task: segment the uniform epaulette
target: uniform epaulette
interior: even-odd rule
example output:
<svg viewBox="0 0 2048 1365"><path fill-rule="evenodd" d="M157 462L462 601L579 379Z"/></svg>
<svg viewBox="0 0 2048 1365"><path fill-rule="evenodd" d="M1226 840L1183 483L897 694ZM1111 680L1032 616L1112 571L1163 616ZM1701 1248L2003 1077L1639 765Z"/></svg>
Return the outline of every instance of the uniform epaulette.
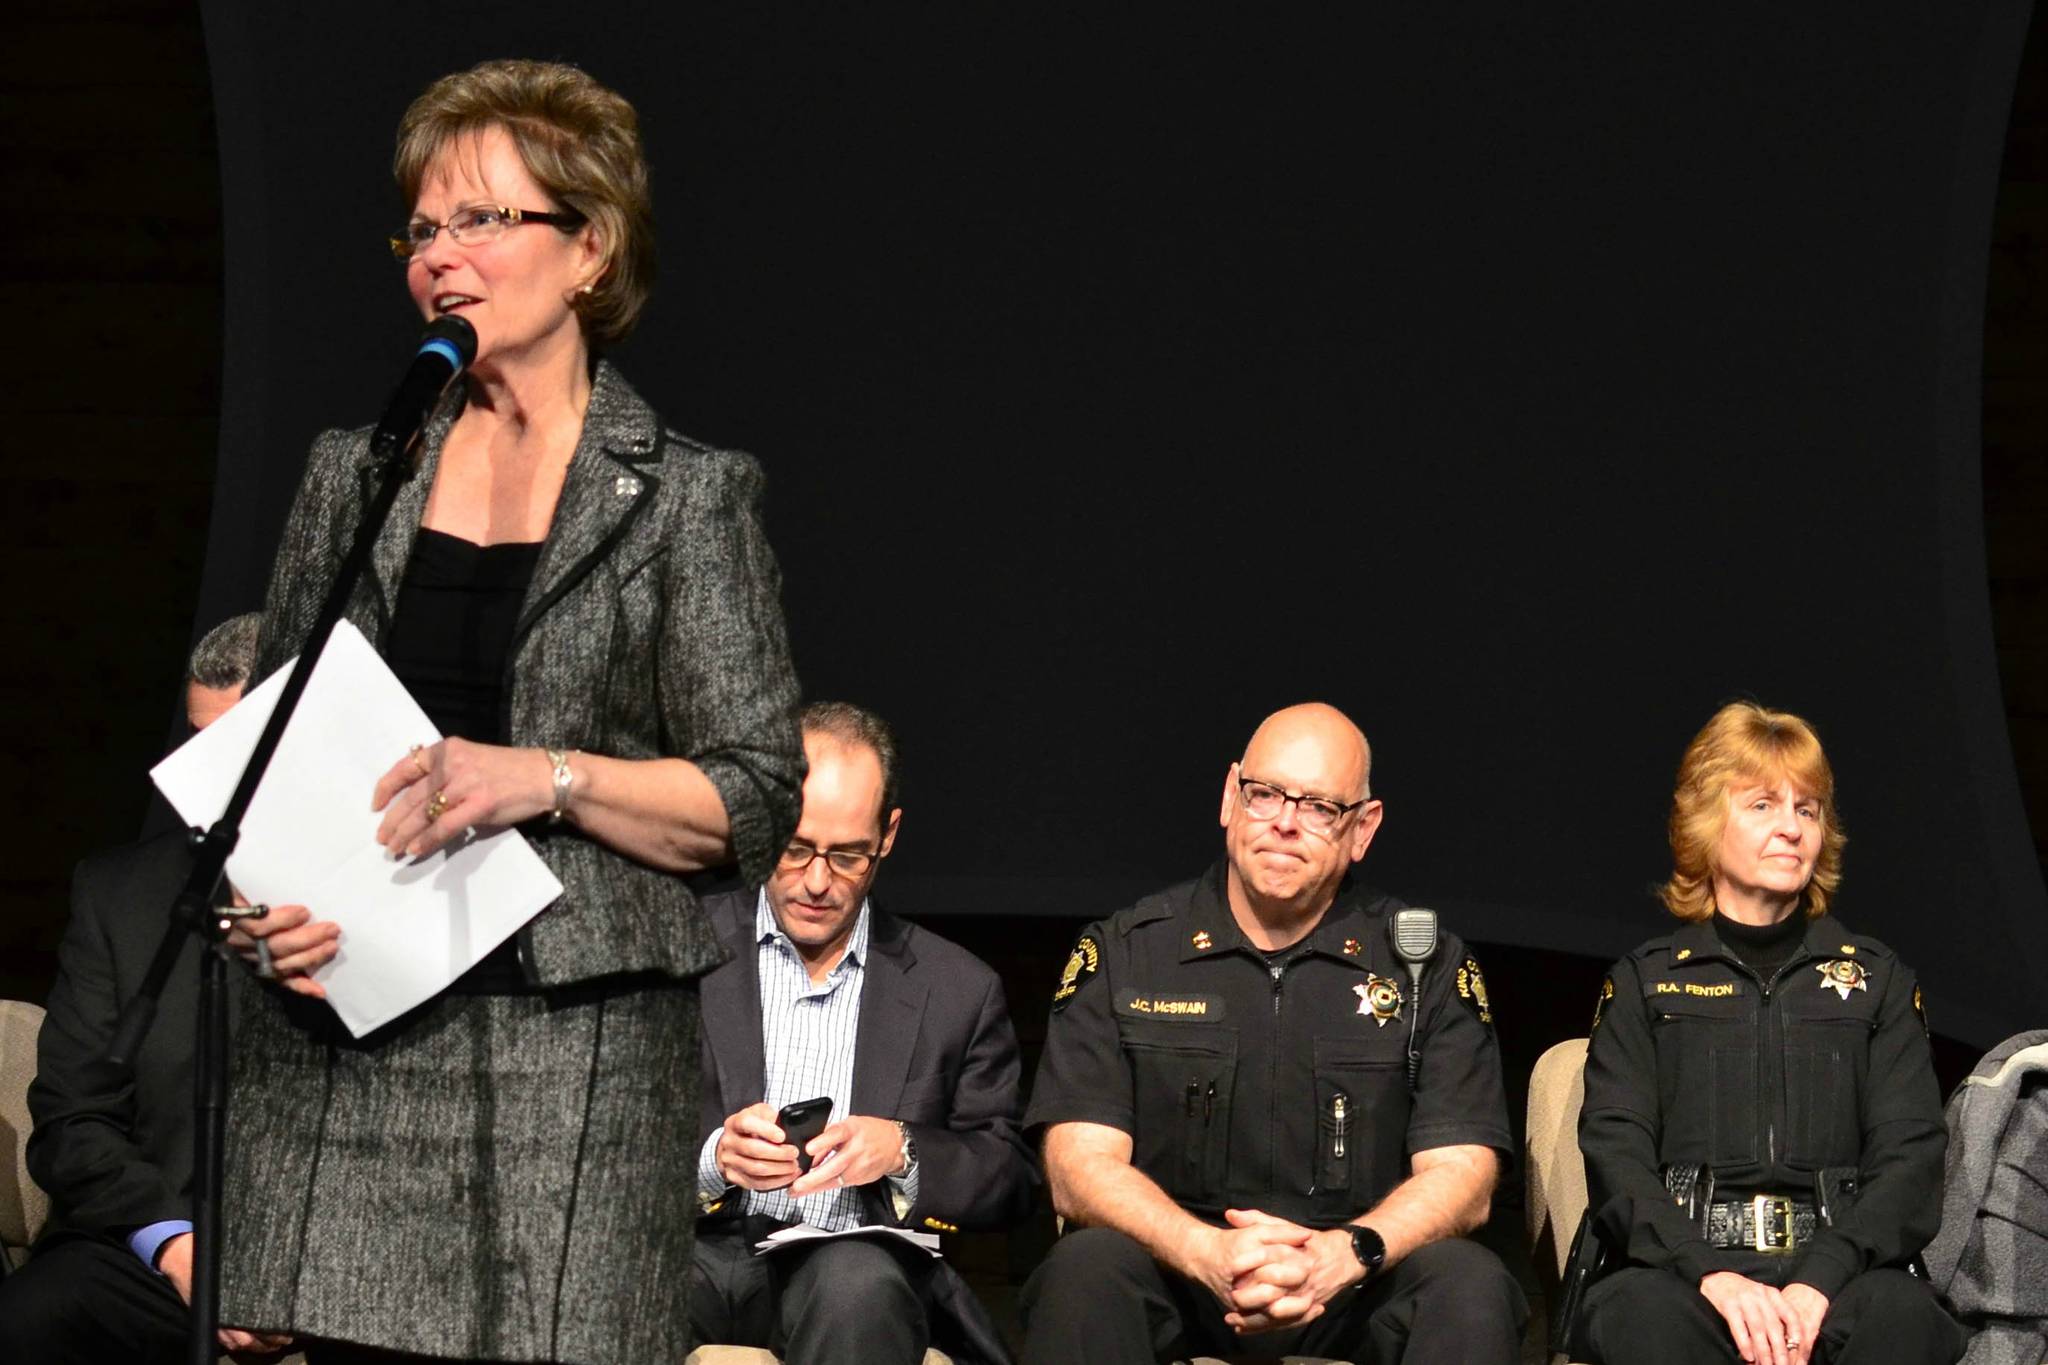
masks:
<svg viewBox="0 0 2048 1365"><path fill-rule="evenodd" d="M1644 962L1657 955L1670 956L1675 935L1664 935L1644 942L1626 954L1631 961Z"/></svg>
<svg viewBox="0 0 2048 1365"><path fill-rule="evenodd" d="M1856 933L1828 917L1812 922L1823 927L1822 936L1830 940L1831 950L1866 959L1891 960L1897 956L1894 950L1880 940Z"/></svg>
<svg viewBox="0 0 2048 1365"><path fill-rule="evenodd" d="M1194 887L1195 882L1186 882L1146 896L1130 906L1116 912L1105 923L1106 930L1120 937L1126 936L1142 925L1175 916L1185 905Z"/></svg>

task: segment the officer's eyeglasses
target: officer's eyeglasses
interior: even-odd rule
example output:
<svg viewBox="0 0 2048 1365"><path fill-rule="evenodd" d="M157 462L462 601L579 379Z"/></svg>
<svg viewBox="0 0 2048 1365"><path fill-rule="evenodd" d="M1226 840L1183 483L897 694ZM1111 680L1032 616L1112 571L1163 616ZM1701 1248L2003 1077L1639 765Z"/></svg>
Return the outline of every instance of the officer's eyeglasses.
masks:
<svg viewBox="0 0 2048 1365"><path fill-rule="evenodd" d="M827 861L833 872L850 879L860 876L873 864L880 853L856 849L836 849L822 850L804 842L792 841L783 851L779 860L780 870L787 872L807 873L813 862L822 857Z"/></svg>
<svg viewBox="0 0 2048 1365"><path fill-rule="evenodd" d="M1252 819L1269 820L1278 817L1284 806L1291 803L1296 807L1296 818L1305 829L1318 834L1329 834L1344 816L1360 808L1370 800L1368 796L1347 804L1321 797L1289 793L1262 781L1241 776L1238 781L1241 804Z"/></svg>
<svg viewBox="0 0 2048 1365"><path fill-rule="evenodd" d="M548 212L525 210L499 205L478 205L460 209L443 224L419 218L410 222L400 235L387 239L395 259L406 261L427 247L438 233L445 230L456 243L471 246L481 245L499 238L508 228L526 224L547 224L566 230L581 226L586 221L582 215L571 212Z"/></svg>

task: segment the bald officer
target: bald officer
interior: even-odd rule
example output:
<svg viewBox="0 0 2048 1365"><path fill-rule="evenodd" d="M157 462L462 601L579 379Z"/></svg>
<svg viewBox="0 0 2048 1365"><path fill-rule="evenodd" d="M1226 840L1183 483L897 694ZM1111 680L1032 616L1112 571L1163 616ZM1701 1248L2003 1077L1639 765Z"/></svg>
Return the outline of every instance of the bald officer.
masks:
<svg viewBox="0 0 2048 1365"><path fill-rule="evenodd" d="M1260 726L1222 786L1225 858L1201 877L1147 898L1083 931L1060 981L1026 1125L1040 1131L1055 1206L1070 1228L1024 1289L1025 1365L1122 1362L1241 1352L1255 1333L1261 1355L1319 1355L1384 1365L1516 1361L1527 1305L1493 1254L1460 1237L1484 1222L1500 1163L1511 1147L1496 1043L1479 966L1453 936L1442 935L1417 990L1390 948L1389 919L1400 904L1352 879L1382 820L1369 786L1371 749L1356 724L1327 704L1278 711ZM1406 1075L1411 1026L1421 1058L1413 1090Z"/></svg>

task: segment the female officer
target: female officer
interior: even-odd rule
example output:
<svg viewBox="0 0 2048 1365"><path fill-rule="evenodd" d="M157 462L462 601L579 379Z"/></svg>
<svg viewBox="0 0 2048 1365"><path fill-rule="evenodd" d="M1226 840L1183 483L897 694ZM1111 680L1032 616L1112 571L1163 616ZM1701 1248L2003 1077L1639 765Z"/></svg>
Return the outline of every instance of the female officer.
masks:
<svg viewBox="0 0 2048 1365"><path fill-rule="evenodd" d="M1661 895L1683 927L1647 942L1616 964L1603 990L1588 1054L1580 1131L1596 1232L1623 1266L1588 1291L1580 1342L1599 1362L1625 1362L1953 1362L1963 1336L1906 1266L1936 1231L1946 1134L1914 975L1888 948L1826 916L1840 879L1844 833L1835 811L1832 773L1815 733L1801 718L1743 702L1722 708L1693 740L1682 760L1668 826L1675 868Z"/></svg>

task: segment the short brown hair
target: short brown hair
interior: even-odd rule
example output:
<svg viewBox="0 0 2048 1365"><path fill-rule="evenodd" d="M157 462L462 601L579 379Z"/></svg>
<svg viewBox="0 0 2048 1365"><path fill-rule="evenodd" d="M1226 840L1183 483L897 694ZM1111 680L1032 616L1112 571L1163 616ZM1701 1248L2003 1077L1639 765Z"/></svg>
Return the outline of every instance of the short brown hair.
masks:
<svg viewBox="0 0 2048 1365"><path fill-rule="evenodd" d="M1815 730L1801 717L1744 701L1723 706L1689 744L1680 765L1667 829L1675 870L1659 892L1670 912L1687 920L1707 920L1714 911L1715 856L1726 824L1728 791L1745 780L1784 779L1820 805L1823 839L1812 877L1801 896L1808 917L1823 915L1839 883L1846 836L1835 808L1833 774Z"/></svg>
<svg viewBox="0 0 2048 1365"><path fill-rule="evenodd" d="M875 713L852 703L837 701L817 701L805 705L799 715L801 733L825 735L844 746L869 748L877 755L882 778L881 822L886 826L890 813L899 806L898 759L897 743L889 726Z"/></svg>
<svg viewBox="0 0 2048 1365"><path fill-rule="evenodd" d="M655 245L648 172L639 136L637 115L629 102L572 65L519 59L489 61L437 80L410 105L400 123L392 172L408 206L416 202L432 160L456 140L500 127L509 135L527 171L556 202L550 209L565 208L582 216L594 229L604 250L604 263L589 293L577 293L571 301L593 350L622 341L633 330L651 292L655 273Z"/></svg>

